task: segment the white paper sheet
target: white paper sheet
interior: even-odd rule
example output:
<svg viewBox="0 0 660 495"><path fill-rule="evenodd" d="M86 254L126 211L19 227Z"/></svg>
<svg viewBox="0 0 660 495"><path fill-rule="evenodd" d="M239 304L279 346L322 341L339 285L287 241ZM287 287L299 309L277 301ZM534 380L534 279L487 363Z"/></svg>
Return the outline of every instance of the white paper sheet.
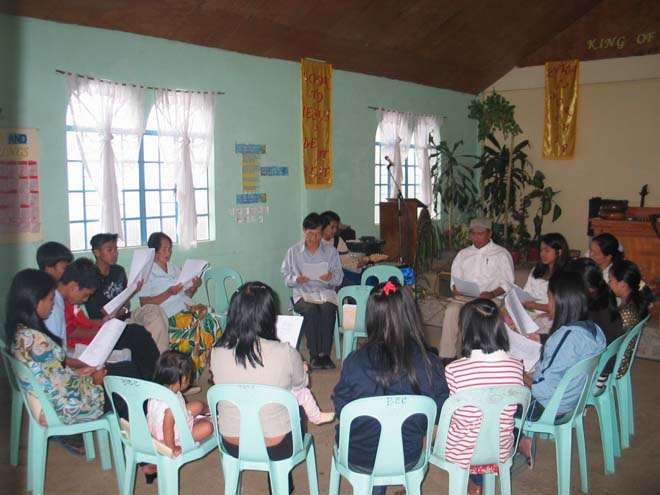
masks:
<svg viewBox="0 0 660 495"><path fill-rule="evenodd" d="M127 348L121 349L116 349L111 352L106 362L109 363L114 363L132 360L132 355L131 350ZM81 355L88 346L84 344L77 343L75 344L73 356L74 358L79 359Z"/></svg>
<svg viewBox="0 0 660 495"><path fill-rule="evenodd" d="M454 284L457 290L464 295L474 297L479 297L481 292L477 284L473 282L460 279L461 278L454 278Z"/></svg>
<svg viewBox="0 0 660 495"><path fill-rule="evenodd" d="M303 316L285 315L278 315L276 323L276 335L281 342L287 342L291 347L296 348L298 341L303 321Z"/></svg>
<svg viewBox="0 0 660 495"><path fill-rule="evenodd" d="M331 303L338 306L338 301L336 292L330 289L326 289L319 292L303 293L302 296L304 301L315 304Z"/></svg>
<svg viewBox="0 0 660 495"><path fill-rule="evenodd" d="M328 273L328 262L321 262L319 263L304 263L302 269L302 275L306 276L311 280L321 280L320 277Z"/></svg>
<svg viewBox="0 0 660 495"><path fill-rule="evenodd" d="M357 304L342 304L342 321L344 330L354 330L356 321L357 311Z"/></svg>
<svg viewBox="0 0 660 495"><path fill-rule="evenodd" d="M187 259L178 277L175 285L182 284L185 286L190 282L196 277L200 276L205 269L209 266L208 262L204 260L194 259Z"/></svg>
<svg viewBox="0 0 660 495"><path fill-rule="evenodd" d="M542 346L541 344L528 338L523 336L507 327L507 331L510 345L509 354L514 357L523 361L525 373L531 371L539 360Z"/></svg>
<svg viewBox="0 0 660 495"><path fill-rule="evenodd" d="M538 300L518 286L519 285L509 283L509 292L515 292L517 296L521 303L530 302L534 302Z"/></svg>
<svg viewBox="0 0 660 495"><path fill-rule="evenodd" d="M134 252L128 279L127 287L114 298L104 305L103 309L107 315L112 315L128 301L137 289L138 282L147 280L153 266L155 251L152 247L145 249L139 249Z"/></svg>
<svg viewBox="0 0 660 495"><path fill-rule="evenodd" d="M508 313L514 323L520 334L524 335L537 332L540 328L535 321L530 316L522 305L515 290L507 293L505 300L505 306Z"/></svg>
<svg viewBox="0 0 660 495"><path fill-rule="evenodd" d="M89 366L96 367L102 366L106 362L119 338L126 327L126 323L120 320L115 319L111 319L104 324L99 330L94 338L80 356L80 360Z"/></svg>

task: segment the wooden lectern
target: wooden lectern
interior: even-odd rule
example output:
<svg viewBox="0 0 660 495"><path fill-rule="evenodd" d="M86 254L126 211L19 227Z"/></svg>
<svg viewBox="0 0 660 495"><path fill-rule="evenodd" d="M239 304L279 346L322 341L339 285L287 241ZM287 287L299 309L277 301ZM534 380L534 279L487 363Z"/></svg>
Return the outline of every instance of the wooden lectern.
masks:
<svg viewBox="0 0 660 495"><path fill-rule="evenodd" d="M419 209L424 208L425 205L417 199L404 199L401 203L402 216L401 218L402 240L402 251L401 256L404 263L412 266L415 262L417 235L417 230ZM399 229L397 205L397 200L393 199L386 202L381 202L379 206L380 218L380 238L385 241L384 252L393 261L398 261L399 257Z"/></svg>

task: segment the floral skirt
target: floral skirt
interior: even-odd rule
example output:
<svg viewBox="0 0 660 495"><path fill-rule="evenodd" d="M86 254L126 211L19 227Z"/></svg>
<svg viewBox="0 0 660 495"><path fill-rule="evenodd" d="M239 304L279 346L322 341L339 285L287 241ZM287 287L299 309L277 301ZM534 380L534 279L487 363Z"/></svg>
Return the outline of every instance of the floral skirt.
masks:
<svg viewBox="0 0 660 495"><path fill-rule="evenodd" d="M200 304L181 311L169 318L169 335L170 349L177 350L191 356L193 364L193 380L197 380L204 370L213 347L222 334L220 318L210 311L208 307Z"/></svg>

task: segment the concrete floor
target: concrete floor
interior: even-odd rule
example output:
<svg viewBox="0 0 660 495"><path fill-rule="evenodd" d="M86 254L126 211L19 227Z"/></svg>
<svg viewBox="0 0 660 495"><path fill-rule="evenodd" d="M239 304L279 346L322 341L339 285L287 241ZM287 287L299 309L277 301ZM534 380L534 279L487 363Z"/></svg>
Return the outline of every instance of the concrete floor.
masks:
<svg viewBox="0 0 660 495"><path fill-rule="evenodd" d="M596 416L592 410L585 419L588 454L590 493L600 495L628 493L633 494L660 494L660 484L653 473L660 455L660 434L657 411L660 407L660 388L657 381L660 376L660 362L638 359L632 371L635 403L635 416L636 434L632 437L631 446L616 463L616 474L607 476L603 475L602 454ZM58 445L50 443L46 479L46 495L56 495L92 493L96 495L109 495L118 493L114 471L102 471L98 460L87 462L81 457L72 456ZM18 467L8 466L8 450L10 398L5 377L0 377L0 494L25 494L27 433L24 428ZM554 444L549 441L539 441L535 470L518 473L513 479L513 492L529 494L557 494ZM214 451L205 458L181 469L180 494L221 493L225 489L217 451ZM320 494L328 493L331 448L334 438L334 427L330 425L318 426L310 425L309 429L315 440ZM313 390L323 410L332 410L331 391L339 376L339 370L315 372L311 375ZM425 493L447 493L447 475L438 468L431 466L422 488ZM243 478L243 495L267 494L265 473L247 473ZM302 464L293 471L297 494L309 493L305 469ZM137 478L135 493L139 495L157 494L157 485L147 485L141 475ZM572 475L572 493L579 493L579 479L576 455L574 451ZM352 493L350 486L343 480L340 493ZM396 489L390 488L387 493L393 493Z"/></svg>

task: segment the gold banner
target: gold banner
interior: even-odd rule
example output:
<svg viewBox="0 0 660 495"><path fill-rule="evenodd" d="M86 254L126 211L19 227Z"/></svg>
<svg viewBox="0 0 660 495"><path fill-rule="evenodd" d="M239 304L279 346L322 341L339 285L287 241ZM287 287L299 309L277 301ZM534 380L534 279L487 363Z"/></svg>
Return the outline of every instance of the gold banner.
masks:
<svg viewBox="0 0 660 495"><path fill-rule="evenodd" d="M579 71L579 60L572 60L563 62L546 62L545 67L545 106L543 152L543 157L553 159L567 159L573 157L575 148L577 116Z"/></svg>
<svg viewBox="0 0 660 495"><path fill-rule="evenodd" d="M331 156L332 144L331 121L332 71L332 65L303 59L301 63L302 91L302 123L303 145L303 162L306 188L326 188L332 186L332 165Z"/></svg>

